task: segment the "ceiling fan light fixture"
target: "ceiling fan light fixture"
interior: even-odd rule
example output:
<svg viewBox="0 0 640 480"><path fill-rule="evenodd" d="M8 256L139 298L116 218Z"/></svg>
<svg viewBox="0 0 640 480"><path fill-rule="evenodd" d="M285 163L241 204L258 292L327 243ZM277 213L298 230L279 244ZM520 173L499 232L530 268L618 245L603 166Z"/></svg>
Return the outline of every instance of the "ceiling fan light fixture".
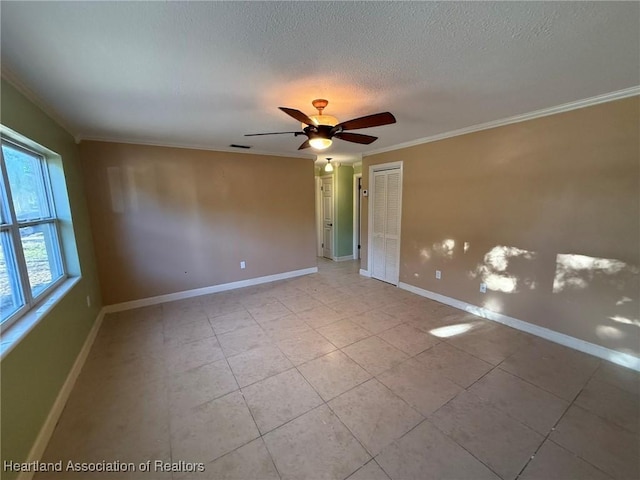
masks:
<svg viewBox="0 0 640 480"><path fill-rule="evenodd" d="M332 141L333 140L325 138L317 137L309 140L309 143L311 147L317 150L324 150L328 148L332 145Z"/></svg>
<svg viewBox="0 0 640 480"><path fill-rule="evenodd" d="M324 115L323 111L329 102L325 99L314 99L311 104L319 111L317 115L308 116L299 110L286 107L277 107L284 113L301 123L302 131L245 134L245 136L277 135L282 134L292 134L296 137L302 135L308 138L298 147L298 151L310 148L321 151L327 149L332 145L332 138L337 138L343 141L365 145L369 145L379 137L348 132L351 130L355 130L386 125L396 123L395 117L389 112L383 112L352 119L345 122L339 122L337 118L330 115Z"/></svg>
<svg viewBox="0 0 640 480"><path fill-rule="evenodd" d="M327 158L327 163L324 169L325 172L332 172L334 169L332 165L330 164L331 158Z"/></svg>
<svg viewBox="0 0 640 480"><path fill-rule="evenodd" d="M331 115L310 115L309 117L313 122L315 126L325 125L333 127L339 123L339 120L335 117ZM307 126L303 122L302 127L304 128Z"/></svg>

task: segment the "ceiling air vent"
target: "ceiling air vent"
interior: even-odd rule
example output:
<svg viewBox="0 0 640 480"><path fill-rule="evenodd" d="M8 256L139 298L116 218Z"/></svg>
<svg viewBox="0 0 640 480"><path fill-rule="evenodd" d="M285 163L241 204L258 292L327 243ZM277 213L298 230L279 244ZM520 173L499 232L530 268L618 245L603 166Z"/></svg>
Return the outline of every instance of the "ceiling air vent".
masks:
<svg viewBox="0 0 640 480"><path fill-rule="evenodd" d="M253 147L247 145L231 144L230 147L234 148L245 149L249 149Z"/></svg>

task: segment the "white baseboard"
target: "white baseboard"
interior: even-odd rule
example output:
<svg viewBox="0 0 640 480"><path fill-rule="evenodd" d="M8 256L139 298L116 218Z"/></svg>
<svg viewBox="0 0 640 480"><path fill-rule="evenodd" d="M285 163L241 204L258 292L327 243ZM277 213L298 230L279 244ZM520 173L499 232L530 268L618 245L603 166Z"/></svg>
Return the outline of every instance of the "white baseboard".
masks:
<svg viewBox="0 0 640 480"><path fill-rule="evenodd" d="M179 300L241 288L286 279L319 272L317 267L309 268L249 279L206 287L173 293L115 304L109 305L105 307L105 313L110 313L159 304L171 301Z"/></svg>
<svg viewBox="0 0 640 480"><path fill-rule="evenodd" d="M416 294L462 310L483 318L507 325L514 328L585 353L595 356L640 372L640 358L631 355L606 348L559 332L527 322L449 297L401 282L398 287Z"/></svg>
<svg viewBox="0 0 640 480"><path fill-rule="evenodd" d="M27 457L26 462L32 462L39 461L42 457L66 404L70 394L89 354L102 323L105 313L104 306L100 311L65 381ZM22 472L18 475L17 480L31 480L35 472Z"/></svg>
<svg viewBox="0 0 640 480"><path fill-rule="evenodd" d="M354 260L354 259L353 255L346 255L348 256L334 257L333 256L333 260L337 262L349 261Z"/></svg>
<svg viewBox="0 0 640 480"><path fill-rule="evenodd" d="M371 277L371 275L369 271L368 270L360 269L359 272L360 275L367 277Z"/></svg>

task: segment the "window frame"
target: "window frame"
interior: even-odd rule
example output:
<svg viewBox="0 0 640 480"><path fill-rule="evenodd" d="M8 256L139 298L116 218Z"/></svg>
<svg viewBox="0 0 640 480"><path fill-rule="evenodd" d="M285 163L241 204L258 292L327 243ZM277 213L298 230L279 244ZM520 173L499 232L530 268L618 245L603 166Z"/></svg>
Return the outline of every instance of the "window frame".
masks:
<svg viewBox="0 0 640 480"><path fill-rule="evenodd" d="M10 247L9 251L5 251L5 260L10 283L20 288L18 295L23 304L4 320L0 319L0 330L4 332L22 317L40 304L57 288L68 279L68 274L65 261L59 222L54 199L47 152L24 144L3 132L0 136L0 143L21 151L28 155L36 157L39 162L39 173L47 203L49 216L40 218L20 221L17 218L5 162L4 153L0 147L0 209L4 223L0 222L0 234L3 247ZM60 275L45 288L34 295L29 279L28 269L21 238L20 229L28 227L36 227L41 225L49 225L52 232L51 252L53 257L49 261L54 264ZM12 257L11 267L15 266L15 272L11 272L8 257ZM3 240L8 232L8 241Z"/></svg>

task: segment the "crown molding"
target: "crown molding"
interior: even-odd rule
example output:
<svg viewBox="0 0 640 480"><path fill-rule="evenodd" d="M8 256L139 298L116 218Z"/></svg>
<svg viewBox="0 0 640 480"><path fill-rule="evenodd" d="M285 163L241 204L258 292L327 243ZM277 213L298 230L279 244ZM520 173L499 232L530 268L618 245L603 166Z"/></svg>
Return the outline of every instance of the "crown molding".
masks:
<svg viewBox="0 0 640 480"><path fill-rule="evenodd" d="M587 107L635 96L640 95L640 86L633 87L601 95L556 106L498 120L475 125L431 136L378 149L363 153L363 157L366 157L378 154L402 149L458 136L517 123Z"/></svg>
<svg viewBox="0 0 640 480"><path fill-rule="evenodd" d="M356 165L361 162L362 158L468 134L561 113L634 96L640 95L640 85L596 96L498 120L475 125L378 149L354 155L355 159L341 159L341 163ZM258 150L240 150L227 147L216 147L198 144L165 143L114 137L86 136L76 132L64 118L53 108L18 78L7 66L3 65L0 72L1 77L37 106L57 124L74 138L78 145L82 140L175 148L214 151L294 158L306 158L316 160L320 156L316 154L299 153L296 155Z"/></svg>
<svg viewBox="0 0 640 480"><path fill-rule="evenodd" d="M110 143L117 143L144 146L186 149L243 154L267 156L272 156L301 159L308 159L315 160L315 155L301 153L296 155L260 150L246 149L239 149L227 147L217 147L198 144L164 143L114 137L84 136L80 136L78 143L85 141L90 141Z"/></svg>
<svg viewBox="0 0 640 480"><path fill-rule="evenodd" d="M74 138L75 142L79 144L79 136L66 120L53 108L39 96L30 88L23 83L9 68L3 65L0 74L1 78L11 85L30 101L39 108L57 124L70 135Z"/></svg>

